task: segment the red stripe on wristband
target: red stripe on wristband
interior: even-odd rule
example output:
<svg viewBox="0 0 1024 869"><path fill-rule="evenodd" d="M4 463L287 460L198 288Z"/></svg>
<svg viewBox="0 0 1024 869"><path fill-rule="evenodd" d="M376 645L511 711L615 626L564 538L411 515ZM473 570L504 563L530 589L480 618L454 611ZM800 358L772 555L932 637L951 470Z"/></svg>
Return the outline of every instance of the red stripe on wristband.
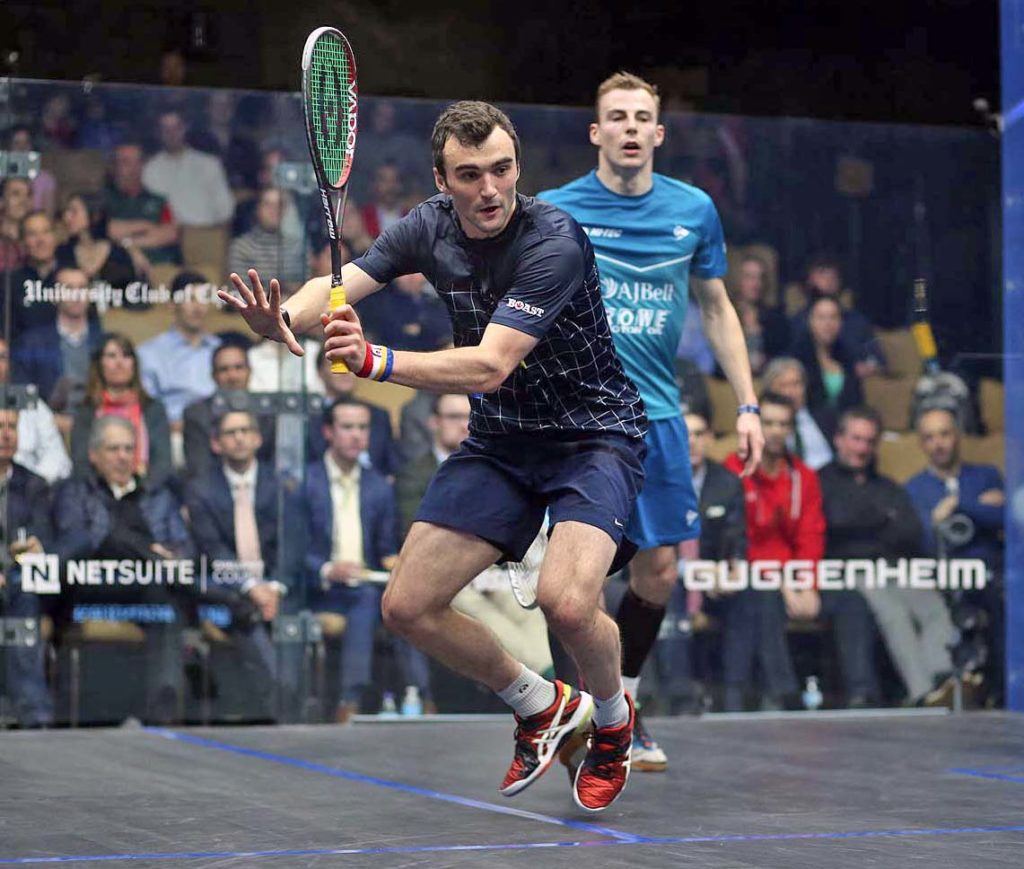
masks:
<svg viewBox="0 0 1024 869"><path fill-rule="evenodd" d="M366 347L364 361L362 366L356 375L361 378L365 378L369 376L373 369L374 365L373 346L370 342L366 342L365 347Z"/></svg>

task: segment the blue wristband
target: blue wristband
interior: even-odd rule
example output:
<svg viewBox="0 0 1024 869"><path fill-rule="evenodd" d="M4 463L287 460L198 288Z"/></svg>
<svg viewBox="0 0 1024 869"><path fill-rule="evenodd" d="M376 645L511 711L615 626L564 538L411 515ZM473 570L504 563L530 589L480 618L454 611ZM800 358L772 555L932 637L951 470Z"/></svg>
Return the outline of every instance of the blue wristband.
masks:
<svg viewBox="0 0 1024 869"><path fill-rule="evenodd" d="M741 404L737 409L737 416L749 413L760 416L760 407L756 404Z"/></svg>
<svg viewBox="0 0 1024 869"><path fill-rule="evenodd" d="M395 357L394 352L390 347L385 347L386 355L386 361L384 370L380 378L380 382L385 382L390 378L392 371Z"/></svg>

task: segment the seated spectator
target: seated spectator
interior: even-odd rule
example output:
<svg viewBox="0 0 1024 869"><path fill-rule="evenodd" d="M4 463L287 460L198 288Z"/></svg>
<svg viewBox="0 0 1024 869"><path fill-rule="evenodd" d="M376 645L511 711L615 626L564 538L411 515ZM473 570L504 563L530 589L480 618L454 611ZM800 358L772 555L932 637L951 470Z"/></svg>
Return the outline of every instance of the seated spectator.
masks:
<svg viewBox="0 0 1024 869"><path fill-rule="evenodd" d="M109 283L112 287L121 289L139 280L141 275L149 272L149 263L141 249L137 248L128 249L106 237L106 226L107 220L100 203L77 193L67 197L62 215L67 241L58 247L56 255L60 264L77 267L84 272L89 282Z"/></svg>
<svg viewBox="0 0 1024 869"><path fill-rule="evenodd" d="M35 293L35 287L52 288L55 283L57 264L56 253L57 245L53 222L45 212L31 211L22 219L19 231L24 254L23 264L10 273L10 290L11 294L9 331L12 341L16 344L29 329L43 325L51 325L56 317L56 308L53 302L41 300ZM0 286L6 286L6 276L0 276Z"/></svg>
<svg viewBox="0 0 1024 869"><path fill-rule="evenodd" d="M316 226L318 233L325 236L322 207L318 197L315 203L316 211L312 211L310 198L280 187L275 175L277 168L285 159L285 153L281 148L271 147L262 152L256 180L256 189L260 192L271 189L281 192L283 208L281 219L281 235L300 240L307 238L306 223L312 213L318 222ZM242 236L256 226L259 196L245 200L236 206L232 227L232 236L237 237ZM350 202L345 219L346 227L354 212Z"/></svg>
<svg viewBox="0 0 1024 869"><path fill-rule="evenodd" d="M384 99L371 100L367 120L360 119L359 140L361 167L360 173L352 177L353 195L360 201L369 198L378 165L387 164L398 166L400 177L425 181L431 180L431 163L425 156L418 138L400 123L395 102Z"/></svg>
<svg viewBox="0 0 1024 869"><path fill-rule="evenodd" d="M251 405L248 390L251 372L247 354L248 342L237 340L224 340L213 352L211 363L213 380L216 385L216 392L187 406L183 414L183 426L185 475L190 478L204 478L214 464L215 453L211 449L214 417L220 414L215 407L239 409ZM260 462L272 462L274 458L274 416L258 416L258 425L261 443L256 453Z"/></svg>
<svg viewBox="0 0 1024 869"><path fill-rule="evenodd" d="M374 468L392 482L402 462L393 434L390 414L386 409L367 401L363 401L371 413L368 448L367 453L360 458L363 465ZM324 388L325 401L330 402L345 396L352 397L358 381L353 373L332 373L330 360L326 358L324 350L321 346L318 356L318 374ZM309 437L308 448L310 460L322 458L327 448L322 427L317 419L311 418L309 424Z"/></svg>
<svg viewBox="0 0 1024 869"><path fill-rule="evenodd" d="M51 410L40 398L33 407L21 409L17 416L18 434L17 439L18 449L13 460L31 472L43 478L50 484L69 475L72 469L63 438ZM11 382L10 351L6 340L0 337L0 389ZM34 385L31 381L15 380L14 385L23 386Z"/></svg>
<svg viewBox="0 0 1024 869"><path fill-rule="evenodd" d="M818 470L832 460L833 453L831 443L836 424L836 414L825 404L812 411L806 405L806 373L803 364L791 357L778 357L768 364L762 375L762 384L765 391L782 395L790 400L796 411L793 433L786 446L790 453L799 458L813 470Z"/></svg>
<svg viewBox="0 0 1024 869"><path fill-rule="evenodd" d="M192 544L181 514L181 505L166 485L157 485L136 472L138 451L136 427L123 416L108 415L97 418L88 435L89 468L83 475L63 482L56 492L54 511L56 547L61 559L121 559L139 562L192 558ZM182 587L151 583L131 585L78 585L62 593L55 618L57 633L68 623L74 604L111 603L155 604L173 607L175 620L141 623L146 639L147 677L147 719L164 722L176 719L182 679L181 632L191 601Z"/></svg>
<svg viewBox="0 0 1024 869"><path fill-rule="evenodd" d="M51 96L44 102L39 114L39 141L40 149L48 150L70 148L74 145L77 121L73 114L69 95L61 90Z"/></svg>
<svg viewBox="0 0 1024 869"><path fill-rule="evenodd" d="M128 420L135 432L132 473L147 477L150 487L159 488L169 481L172 473L170 430L166 412L161 402L149 396L142 385L135 349L130 339L118 333L108 333L103 338L99 350L91 358L85 401L75 412L71 432L71 455L76 473L81 476L90 474L89 454L93 428L97 418L112 415Z"/></svg>
<svg viewBox="0 0 1024 869"><path fill-rule="evenodd" d="M104 191L105 211L109 221L107 228L109 239L131 250L140 250L150 264L174 264L183 262L179 242L180 231L174 215L165 198L143 187L143 171L144 153L140 144L125 141L114 149L111 182Z"/></svg>
<svg viewBox="0 0 1024 869"><path fill-rule="evenodd" d="M164 405L173 431L182 431L182 413L188 404L212 395L216 388L211 373L213 352L221 340L205 330L211 305L202 297L202 289L210 285L202 275L186 271L178 274L172 284L172 291L183 291L186 297L174 306L175 326L143 343L138 349L142 383L147 393Z"/></svg>
<svg viewBox="0 0 1024 869"><path fill-rule="evenodd" d="M77 146L82 149L105 151L109 151L116 147L124 137L122 126L109 118L106 94L101 96L96 90L85 96L82 112L82 122L78 132Z"/></svg>
<svg viewBox="0 0 1024 869"><path fill-rule="evenodd" d="M84 401L89 362L99 345L103 333L98 320L90 317L90 306L86 294L89 282L84 272L77 268L60 268L56 273L56 285L65 289L64 297L57 304L56 322L31 328L21 339L12 359L14 382L35 384L41 396L58 415L58 423L63 433L69 434L72 415L77 407ZM81 290L76 298L74 290Z"/></svg>
<svg viewBox="0 0 1024 869"><path fill-rule="evenodd" d="M690 410L684 417L689 439L689 451L695 491L698 495L701 527L698 553L701 560L734 562L746 558L746 531L745 498L743 486L736 474L706 456L713 437L708 416ZM693 678L692 632L682 627L690 624L693 605L682 583L676 583L666 609L666 618L656 646L656 659L663 693L667 695L668 711L672 714L700 709L700 699ZM714 610L717 602L708 601L704 608Z"/></svg>
<svg viewBox="0 0 1024 869"><path fill-rule="evenodd" d="M452 343L451 323L446 310L423 275L419 273L399 276L388 287L364 300L360 305L360 316L369 340L397 349L425 352L437 350Z"/></svg>
<svg viewBox="0 0 1024 869"><path fill-rule="evenodd" d="M397 554L394 494L390 483L374 469L361 467L359 457L367 450L371 415L368 407L353 398L341 397L326 407L323 418L324 436L329 448L321 461L313 461L306 470L302 493L303 523L308 535L305 550L305 567L310 589L310 608L344 614L348 622L342 640L340 699L335 716L336 723L347 723L358 712L362 694L371 684L374 631L380 620L381 586L357 583L362 569L390 569Z"/></svg>
<svg viewBox="0 0 1024 869"><path fill-rule="evenodd" d="M980 608L986 613L988 623L983 635L988 647L987 662L984 672L992 701L998 704L1003 688L1004 641L1003 546L1005 488L1001 473L996 466L963 462L960 454L962 434L956 414L945 408L930 410L926 407L918 416L916 426L921 448L928 460L928 467L906 483L906 489L924 529L924 548L928 555L941 558L976 558L984 560L989 569L988 581L984 589L960 592L953 600L958 609Z"/></svg>
<svg viewBox="0 0 1024 869"><path fill-rule="evenodd" d="M918 557L922 549L922 526L905 491L898 484L874 471L882 425L877 412L868 407L850 408L841 415L835 437L836 460L819 471L827 526L826 558L832 559L883 559L894 564L898 559ZM892 659L904 683L909 705L935 705L948 701L949 680L953 667L949 649L957 638L945 601L936 590L886 587L858 589L870 607ZM869 638L850 636L846 642L870 642ZM855 593L834 591L830 595Z"/></svg>
<svg viewBox="0 0 1024 869"><path fill-rule="evenodd" d="M433 412L433 407L436 394L418 389L411 400L402 405L400 416L399 439L399 450L403 460L407 462L417 459L431 451L432 435L429 422Z"/></svg>
<svg viewBox="0 0 1024 869"><path fill-rule="evenodd" d="M178 222L184 226L210 226L223 224L231 219L234 209L234 202L221 161L217 157L196 150L187 145L187 125L181 112L175 108L160 113L159 122L159 133L162 149L146 163L141 179L146 188L166 198Z"/></svg>
<svg viewBox="0 0 1024 869"><path fill-rule="evenodd" d="M750 681L755 660L759 663L766 691L763 707L776 708L792 705L798 686L786 642L786 620L830 619L837 635L846 706L867 706L877 695L872 654L873 637L870 613L859 596L786 588L779 594L749 588L729 597L723 607L723 662L726 710L739 711L744 708L744 690ZM791 402L780 394L764 393L761 400L765 447L761 467L744 480L749 561L818 561L823 557L826 531L819 481L815 472L787 451L786 444L792 432L794 414ZM744 465L735 453L726 460L725 467L738 474Z"/></svg>
<svg viewBox="0 0 1024 869"><path fill-rule="evenodd" d="M404 185L398 166L394 163L382 163L373 171L373 186L369 202L362 207L361 215L367 233L375 238L382 232L400 220L407 212L404 202Z"/></svg>
<svg viewBox="0 0 1024 869"><path fill-rule="evenodd" d="M766 281L767 268L763 260L753 255L745 255L739 263L736 285L735 304L745 338L752 371L755 377L760 376L768 362L785 352L789 344L789 324L781 308L768 307L763 297Z"/></svg>
<svg viewBox="0 0 1024 869"><path fill-rule="evenodd" d="M228 178L229 186L234 189L250 189L255 185L259 159L257 148L250 132L246 125L239 123L236 114L237 97L234 92L224 89L217 89L209 92L202 121L189 138L192 145L201 151L217 157L225 168Z"/></svg>
<svg viewBox="0 0 1024 869"><path fill-rule="evenodd" d="M24 261L24 250L21 242L20 231L21 220L31 211L32 199L32 185L28 179L13 177L0 178L0 271L12 271L18 269Z"/></svg>
<svg viewBox="0 0 1024 869"><path fill-rule="evenodd" d="M803 364L806 374L807 405L812 412L825 408L837 413L863 402L863 390L853 359L839 339L842 312L838 300L830 296L820 296L810 303L806 330L799 335L792 346L792 356Z"/></svg>
<svg viewBox="0 0 1024 869"><path fill-rule="evenodd" d="M41 612L37 596L23 591L21 585L21 569L17 560L24 554L43 554L53 543L49 514L51 494L45 481L13 460L18 450L19 412L11 409L0 409L0 496L5 509L0 509L0 618L38 619ZM7 686L13 700L17 719L22 728L46 727L53 724L53 708L45 677L44 643L38 642L33 646L9 646L3 650L6 666Z"/></svg>
<svg viewBox="0 0 1024 869"><path fill-rule="evenodd" d="M374 237L367 231L361 209L350 206L346 212L345 219L341 229L341 239L347 246L350 252L349 260L364 255L373 242Z"/></svg>
<svg viewBox="0 0 1024 869"><path fill-rule="evenodd" d="M277 188L266 188L257 195L256 222L252 229L232 240L228 251L228 270L244 276L251 267L262 275L274 275L286 286L295 289L306 278L306 266L304 241L302 237L284 234L282 222L285 195Z"/></svg>
<svg viewBox="0 0 1024 869"><path fill-rule="evenodd" d="M211 464L203 476L190 479L185 498L198 553L223 564L213 569L206 600L227 605L232 615L229 632L238 656L266 715L273 714L278 668L269 626L277 616L283 597L288 593L289 579L279 563L279 488L272 464L256 460L262 440L255 416L245 411L228 411L215 420L209 447L219 460ZM295 698L291 697L285 707L293 706ZM227 573L230 582L217 578Z"/></svg>
<svg viewBox="0 0 1024 869"><path fill-rule="evenodd" d="M53 174L45 168L41 168L31 182L31 209L43 211L51 217L55 215L57 204L57 183ZM33 146L32 134L30 128L24 125L16 125L10 130L9 151L16 153L29 153L39 150ZM90 147L79 142L78 147Z"/></svg>
<svg viewBox="0 0 1024 869"><path fill-rule="evenodd" d="M841 327L838 340L842 346L842 355L850 360L860 378L879 373L884 369L885 360L874 334L874 329L867 317L854 308L844 306L841 310ZM812 259L807 266L804 287L807 305L790 320L791 341L795 343L808 332L810 309L818 296L828 296L842 303L842 296L850 292L844 288L841 267L837 259L827 255L821 255Z"/></svg>

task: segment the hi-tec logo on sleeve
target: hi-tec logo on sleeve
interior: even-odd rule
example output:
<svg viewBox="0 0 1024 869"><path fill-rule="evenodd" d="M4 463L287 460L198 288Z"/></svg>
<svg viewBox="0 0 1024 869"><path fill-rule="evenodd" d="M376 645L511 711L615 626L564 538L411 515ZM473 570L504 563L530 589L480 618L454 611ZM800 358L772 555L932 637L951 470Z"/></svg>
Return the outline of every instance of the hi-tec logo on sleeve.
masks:
<svg viewBox="0 0 1024 869"><path fill-rule="evenodd" d="M623 230L618 228L598 227L588 227L586 226L582 228L589 237L602 238L620 238L623 234Z"/></svg>
<svg viewBox="0 0 1024 869"><path fill-rule="evenodd" d="M542 308L538 307L513 298L509 298L505 301L508 307L518 311L521 311L532 316L539 317L543 316L546 311Z"/></svg>

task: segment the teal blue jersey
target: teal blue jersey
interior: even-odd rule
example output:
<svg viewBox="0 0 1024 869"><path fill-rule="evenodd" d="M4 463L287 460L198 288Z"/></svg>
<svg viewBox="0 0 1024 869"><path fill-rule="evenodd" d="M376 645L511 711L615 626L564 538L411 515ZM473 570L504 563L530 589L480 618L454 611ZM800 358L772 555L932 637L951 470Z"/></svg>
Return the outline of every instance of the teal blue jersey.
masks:
<svg viewBox="0 0 1024 869"><path fill-rule="evenodd" d="M718 213L710 197L694 186L654 173L652 190L640 196L623 196L610 191L592 172L559 188L542 192L537 196L565 210L582 225L594 248L601 279L602 294L616 349L630 378L637 384L651 421L680 416L678 388L674 376L674 359L686 316L691 272L701 278L725 277L727 269L724 238Z"/></svg>

